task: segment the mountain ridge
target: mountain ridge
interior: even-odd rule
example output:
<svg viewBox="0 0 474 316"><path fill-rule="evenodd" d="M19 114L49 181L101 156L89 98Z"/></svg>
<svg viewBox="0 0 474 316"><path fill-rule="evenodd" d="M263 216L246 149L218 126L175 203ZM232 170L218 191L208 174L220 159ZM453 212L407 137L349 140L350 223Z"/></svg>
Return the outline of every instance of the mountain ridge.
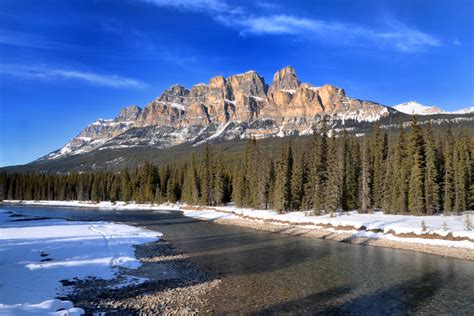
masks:
<svg viewBox="0 0 474 316"><path fill-rule="evenodd" d="M275 72L272 83L267 85L264 78L253 70L227 77L217 76L210 78L208 83L198 83L189 89L179 84L174 84L142 108L136 105L124 107L115 118L106 120L100 119L90 124L75 137L61 148L40 158L36 161L52 160L99 150L141 147L166 148L186 143L196 146L208 142L215 142L234 139L278 137L308 135L312 133L313 126L319 124L324 115L341 127L350 126L355 130L358 124L366 122L370 123L406 111L374 102L348 97L343 88L327 84L319 86L301 82L292 66L287 66ZM439 109L424 114L449 114ZM404 105L428 108L417 103L412 102Z"/></svg>

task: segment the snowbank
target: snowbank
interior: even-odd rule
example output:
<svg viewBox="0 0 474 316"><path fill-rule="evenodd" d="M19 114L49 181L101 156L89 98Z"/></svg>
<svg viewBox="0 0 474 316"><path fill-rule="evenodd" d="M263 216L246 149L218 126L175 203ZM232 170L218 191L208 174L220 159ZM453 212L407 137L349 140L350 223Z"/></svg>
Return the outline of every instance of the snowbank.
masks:
<svg viewBox="0 0 474 316"><path fill-rule="evenodd" d="M67 284L77 279L92 277L107 279L113 279L120 268L134 269L140 266L140 262L135 258L133 245L141 244L155 241L160 237L161 233L141 229L133 226L104 222L78 222L53 219L42 219L26 217L4 209L0 209L0 305L0 315L7 314L19 315L36 313L43 314L56 311L57 305L66 310L73 308L69 303L50 299L58 295L66 294L71 288ZM78 311L74 309L69 314L74 315ZM130 284L130 279L125 281ZM36 303L46 301L41 304Z"/></svg>
<svg viewBox="0 0 474 316"><path fill-rule="evenodd" d="M392 215L377 212L370 214L360 214L356 212L339 213L331 215L309 216L304 212L294 212L282 214L269 210L257 210L241 208L229 206L197 210L189 209L184 211L184 215L202 219L217 219L224 218L232 220L234 218L243 218L249 220L271 222L275 224L300 226L336 232L352 233L352 236L378 239L383 238L397 241L462 248L474 249L474 230L466 230L466 216L457 216L453 215L447 216L440 215L432 216ZM423 231L422 222L427 227ZM469 219L474 222L474 215Z"/></svg>
<svg viewBox="0 0 474 316"><path fill-rule="evenodd" d="M270 210L258 210L242 208L237 208L233 206L207 207L194 207L181 204L142 204L119 202L114 203L108 202L55 201L5 201L9 203L19 203L27 205L43 205L85 207L112 209L126 209L131 210L135 209L148 210L182 210L185 216L207 220L232 219L243 219L285 225L301 226L307 229L325 230L336 233L341 232L350 233L355 237L363 237L375 239L386 239L421 244L474 249L474 230L466 230L466 216L457 216L453 215L445 216L441 215L429 216L391 215L378 212L371 214L360 214L356 211L352 212L337 213L332 215L309 216L304 212L294 212L283 214ZM474 224L474 214L472 214L470 219ZM425 223L425 231L421 222Z"/></svg>
<svg viewBox="0 0 474 316"><path fill-rule="evenodd" d="M84 315L85 311L80 308L74 308L72 302L68 301L61 301L56 299L54 300L48 300L43 302L39 304L26 304L4 305L0 304L0 315L14 315L18 316L41 315L46 315L69 316L77 316Z"/></svg>
<svg viewBox="0 0 474 316"><path fill-rule="evenodd" d="M5 203L18 204L24 205L45 206L72 207L104 209L123 210L179 210L180 208L179 204L171 204L167 203L163 204L139 204L131 202L116 202L104 201L100 202L86 201L60 201L38 200L6 200Z"/></svg>

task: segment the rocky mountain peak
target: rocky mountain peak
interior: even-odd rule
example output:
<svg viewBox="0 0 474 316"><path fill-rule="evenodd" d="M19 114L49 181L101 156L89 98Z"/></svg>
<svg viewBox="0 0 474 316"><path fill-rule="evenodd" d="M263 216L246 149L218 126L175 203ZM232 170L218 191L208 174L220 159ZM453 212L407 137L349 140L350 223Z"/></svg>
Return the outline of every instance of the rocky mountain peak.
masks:
<svg viewBox="0 0 474 316"><path fill-rule="evenodd" d="M121 110L119 114L115 119L115 121L120 122L126 122L135 121L140 115L142 111L143 110L139 107L135 105L131 105Z"/></svg>
<svg viewBox="0 0 474 316"><path fill-rule="evenodd" d="M203 142L238 138L283 136L288 135L305 135L311 132L312 125L319 122L320 117L327 115L334 119L344 122L375 121L396 111L379 104L347 97L343 89L330 85L315 87L310 84L300 82L293 67L289 66L276 72L270 87L266 85L264 78L254 71L250 71L228 77L216 76L210 79L209 84L195 84L191 90L179 85L173 85L142 109L136 106L130 106L122 110L116 118L111 120L100 120L91 124L61 149L50 154L45 158L50 159L91 151L100 148L120 148L138 146L149 146L165 148L187 142L199 145Z"/></svg>
<svg viewBox="0 0 474 316"><path fill-rule="evenodd" d="M285 90L294 90L298 88L301 84L301 83L298 77L297 77L295 69L291 66L287 66L280 70L275 73L273 79L272 85L272 89Z"/></svg>
<svg viewBox="0 0 474 316"><path fill-rule="evenodd" d="M157 99L157 101L169 102L178 103L182 103L188 96L190 92L191 91L183 86L176 84L174 84L168 89L163 92Z"/></svg>
<svg viewBox="0 0 474 316"><path fill-rule="evenodd" d="M217 88L224 89L226 82L225 78L223 76L219 75L220 76L216 76L210 79L209 84L210 88Z"/></svg>
<svg viewBox="0 0 474 316"><path fill-rule="evenodd" d="M252 95L253 96L266 97L266 85L263 77L260 76L257 72L253 71L248 71L248 72L231 76L226 79L228 88L230 88L232 94L243 94L248 96Z"/></svg>

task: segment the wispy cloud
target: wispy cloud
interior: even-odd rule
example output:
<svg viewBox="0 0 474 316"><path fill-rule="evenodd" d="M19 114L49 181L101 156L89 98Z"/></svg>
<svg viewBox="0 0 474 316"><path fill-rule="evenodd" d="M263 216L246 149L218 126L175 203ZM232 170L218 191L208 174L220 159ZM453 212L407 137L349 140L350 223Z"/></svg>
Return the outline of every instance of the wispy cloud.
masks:
<svg viewBox="0 0 474 316"><path fill-rule="evenodd" d="M77 47L75 45L52 40L46 38L41 36L20 32L16 32L8 31L2 30L4 31L0 31L0 44L7 45L28 47L32 48L47 49L64 49Z"/></svg>
<svg viewBox="0 0 474 316"><path fill-rule="evenodd" d="M239 6L234 6L229 4L225 1L215 0L143 0L143 2L151 3L158 6L165 7L174 7L174 8L186 11L195 11L208 13L231 14L239 14L244 12Z"/></svg>
<svg viewBox="0 0 474 316"><path fill-rule="evenodd" d="M107 75L68 69L62 69L46 67L27 66L12 64L0 64L0 74L8 75L18 77L32 79L45 80L66 79L83 81L93 85L95 85L116 88L142 88L146 87L146 84L138 80L115 75Z"/></svg>
<svg viewBox="0 0 474 316"><path fill-rule="evenodd" d="M325 20L285 14L274 14L270 15L250 13L246 8L235 6L226 1L208 0L144 0L161 7L169 7L187 11L207 13L212 19L226 26L238 30L242 36L257 35L297 35L307 40L324 41L327 45L360 46L382 49L389 49L408 53L422 51L429 47L441 46L440 40L434 36L404 24L394 19L385 19L378 28L361 25Z"/></svg>

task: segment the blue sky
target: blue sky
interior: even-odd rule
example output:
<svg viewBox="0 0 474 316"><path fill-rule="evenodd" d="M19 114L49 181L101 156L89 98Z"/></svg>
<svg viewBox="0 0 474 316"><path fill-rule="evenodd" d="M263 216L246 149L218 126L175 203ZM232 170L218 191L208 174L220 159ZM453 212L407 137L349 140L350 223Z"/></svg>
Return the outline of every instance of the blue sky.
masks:
<svg viewBox="0 0 474 316"><path fill-rule="evenodd" d="M44 1L2 0L0 13L0 166L27 163L62 146L89 123L99 118L113 118L122 107L130 104L145 105L173 83L179 83L189 87L219 74L227 76L253 69L263 75L269 84L276 69L291 65L295 67L301 80L316 85L328 83L343 87L350 96L392 105L411 100L452 110L474 105L474 30L474 2L470 0L393 0L263 1L199 0L130 0L114 1L98 0Z"/></svg>

